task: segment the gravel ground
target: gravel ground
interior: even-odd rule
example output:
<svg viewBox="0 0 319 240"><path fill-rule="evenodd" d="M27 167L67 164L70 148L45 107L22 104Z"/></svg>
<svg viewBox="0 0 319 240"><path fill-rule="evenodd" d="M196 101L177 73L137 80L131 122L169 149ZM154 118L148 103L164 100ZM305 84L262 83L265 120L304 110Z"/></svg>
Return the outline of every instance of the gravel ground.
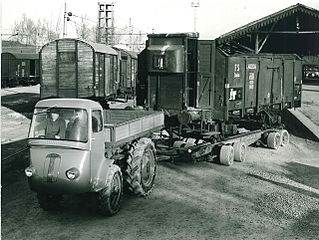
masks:
<svg viewBox="0 0 319 240"><path fill-rule="evenodd" d="M204 162L194 164L186 162L178 162L174 164L165 161L159 164L155 190L148 198L139 198L128 195L124 197L122 209L116 216L109 218L99 216L96 212L95 196L91 194L71 196L65 196L61 209L55 212L44 212L39 208L35 195L28 187L26 178L21 170L2 172L1 229L1 239L148 239L277 239L319 239L319 143L292 136L290 144L285 148L281 148L277 151L263 148L249 147L247 161L243 163L236 163L230 167ZM16 101L12 96L8 101L6 107L20 113L28 119L22 112L29 106L23 105L8 104ZM20 145L11 142L12 151L21 149ZM2 157L7 156L8 152L2 152ZM2 147L10 145L5 143ZM16 160L23 159L18 156Z"/></svg>
<svg viewBox="0 0 319 240"><path fill-rule="evenodd" d="M2 239L161 239L316 239L319 233L319 162L318 158L319 150L319 144L292 136L292 143L285 148L281 148L277 151L263 148L249 147L247 161L243 163L236 163L230 167L204 162L194 164L185 162L178 162L174 164L162 161L159 165L155 188L152 194L146 198L142 198L126 195L123 201L123 206L118 215L108 218L99 216L95 210L96 204L94 195L65 196L61 209L55 212L44 212L38 206L35 195L29 190L26 178L20 170L3 175L2 202Z"/></svg>

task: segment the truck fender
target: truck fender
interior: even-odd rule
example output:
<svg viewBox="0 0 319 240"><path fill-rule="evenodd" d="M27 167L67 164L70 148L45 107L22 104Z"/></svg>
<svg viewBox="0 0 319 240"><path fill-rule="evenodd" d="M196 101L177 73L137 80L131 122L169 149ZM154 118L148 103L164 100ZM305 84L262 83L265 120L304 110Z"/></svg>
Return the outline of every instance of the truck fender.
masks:
<svg viewBox="0 0 319 240"><path fill-rule="evenodd" d="M107 185L107 181L111 166L114 164L114 160L113 159L105 158L101 161L100 160L100 164L97 169L92 171L92 191L97 192L106 187Z"/></svg>

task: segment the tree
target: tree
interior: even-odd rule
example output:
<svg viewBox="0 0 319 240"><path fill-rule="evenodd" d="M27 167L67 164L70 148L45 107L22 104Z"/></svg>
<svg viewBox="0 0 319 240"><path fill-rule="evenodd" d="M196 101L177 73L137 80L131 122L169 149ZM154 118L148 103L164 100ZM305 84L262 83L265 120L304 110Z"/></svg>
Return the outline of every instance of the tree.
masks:
<svg viewBox="0 0 319 240"><path fill-rule="evenodd" d="M16 36L17 41L21 42L21 43L37 45L41 45L45 44L45 43L56 39L59 38L59 34L60 30L58 27L54 28L51 23L44 19L42 20L38 20L36 24L31 18L30 18L25 14L23 14L22 19L22 20L18 22L16 21L12 30L12 35Z"/></svg>
<svg viewBox="0 0 319 240"><path fill-rule="evenodd" d="M80 23L76 23L76 29L77 37L83 40L90 41L95 37L91 35L93 34L92 30L86 20L88 18L86 14L85 15L80 17L81 19Z"/></svg>

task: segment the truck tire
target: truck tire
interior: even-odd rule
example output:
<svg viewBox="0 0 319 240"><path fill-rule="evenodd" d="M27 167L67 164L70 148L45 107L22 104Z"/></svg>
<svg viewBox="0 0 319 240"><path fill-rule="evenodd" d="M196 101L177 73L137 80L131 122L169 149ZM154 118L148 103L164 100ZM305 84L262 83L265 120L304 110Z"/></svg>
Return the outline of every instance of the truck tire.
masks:
<svg viewBox="0 0 319 240"><path fill-rule="evenodd" d="M273 132L269 133L269 134L267 138L267 146L270 148L277 150L281 143L281 138L279 133L277 132Z"/></svg>
<svg viewBox="0 0 319 240"><path fill-rule="evenodd" d="M121 170L118 166L114 165L110 166L110 171L107 177L107 186L98 192L97 202L97 206L98 210L101 215L110 216L111 216L115 214L120 210L122 197L123 195L123 179L122 175Z"/></svg>
<svg viewBox="0 0 319 240"><path fill-rule="evenodd" d="M246 158L247 152L247 144L244 142L237 142L233 145L234 151L234 160L240 162L244 162Z"/></svg>
<svg viewBox="0 0 319 240"><path fill-rule="evenodd" d="M128 155L127 162L127 167L126 171L125 180L128 186L128 189L136 195L144 197L149 195L153 189L155 180L156 172L156 159L155 148L154 144L151 139L147 138L142 138L132 145Z"/></svg>
<svg viewBox="0 0 319 240"><path fill-rule="evenodd" d="M62 195L57 195L42 193L38 192L37 195L38 202L41 208L46 211L50 211L58 209L59 205L63 198Z"/></svg>
<svg viewBox="0 0 319 240"><path fill-rule="evenodd" d="M280 130L279 132L280 136L280 143L281 143L280 145L284 147L288 145L289 143L289 139L290 137L288 131L283 129L284 130Z"/></svg>
<svg viewBox="0 0 319 240"><path fill-rule="evenodd" d="M234 158L234 148L230 145L223 145L220 150L220 164L228 166L231 166L233 164Z"/></svg>

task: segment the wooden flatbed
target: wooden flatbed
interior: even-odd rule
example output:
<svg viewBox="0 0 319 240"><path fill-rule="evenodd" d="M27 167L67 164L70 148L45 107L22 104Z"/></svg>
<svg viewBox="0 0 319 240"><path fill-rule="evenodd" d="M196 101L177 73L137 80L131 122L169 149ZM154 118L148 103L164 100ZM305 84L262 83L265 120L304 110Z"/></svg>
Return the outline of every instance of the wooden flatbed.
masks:
<svg viewBox="0 0 319 240"><path fill-rule="evenodd" d="M114 109L109 110L104 110L104 125L106 133L106 146L116 146L133 140L145 136L151 136L152 132L160 130L164 127L164 113L156 111L130 110Z"/></svg>

